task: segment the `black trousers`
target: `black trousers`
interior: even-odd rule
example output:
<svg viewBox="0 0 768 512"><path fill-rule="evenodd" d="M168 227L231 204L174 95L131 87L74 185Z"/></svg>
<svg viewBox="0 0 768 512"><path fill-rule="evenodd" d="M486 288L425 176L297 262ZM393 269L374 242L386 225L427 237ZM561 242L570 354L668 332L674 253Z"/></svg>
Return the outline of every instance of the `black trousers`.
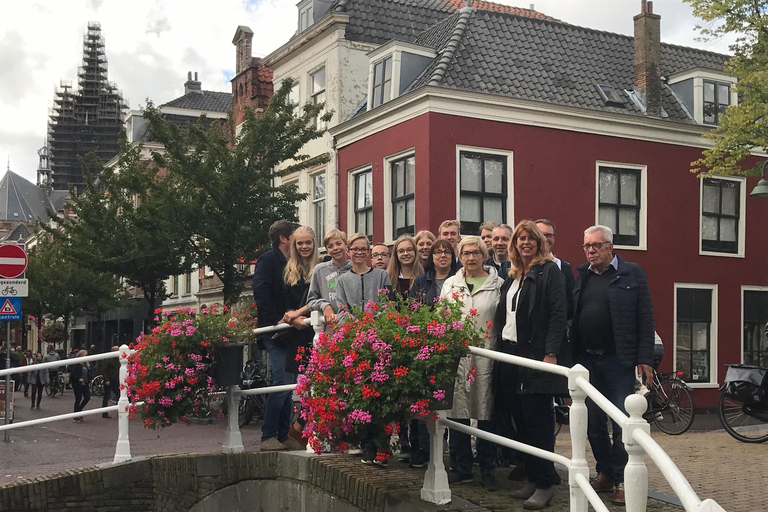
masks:
<svg viewBox="0 0 768 512"><path fill-rule="evenodd" d="M74 412L81 412L90 399L90 388L87 383L73 382L72 386L75 396Z"/></svg>
<svg viewBox="0 0 768 512"><path fill-rule="evenodd" d="M119 383L117 379L113 380L110 380L108 386L106 383L104 386L104 393L102 403L102 407L106 407L109 406L109 402L110 396L114 394L116 400L119 400L120 393L119 392Z"/></svg>

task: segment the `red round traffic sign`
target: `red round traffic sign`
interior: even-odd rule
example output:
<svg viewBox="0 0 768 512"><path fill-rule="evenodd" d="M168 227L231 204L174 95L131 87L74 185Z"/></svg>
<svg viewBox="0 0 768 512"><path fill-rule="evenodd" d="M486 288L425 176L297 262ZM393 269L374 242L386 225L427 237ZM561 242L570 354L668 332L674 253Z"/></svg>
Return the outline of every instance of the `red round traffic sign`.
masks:
<svg viewBox="0 0 768 512"><path fill-rule="evenodd" d="M23 274L27 267L28 259L26 252L19 246L15 244L2 244L0 247L0 277L10 279L15 278Z"/></svg>

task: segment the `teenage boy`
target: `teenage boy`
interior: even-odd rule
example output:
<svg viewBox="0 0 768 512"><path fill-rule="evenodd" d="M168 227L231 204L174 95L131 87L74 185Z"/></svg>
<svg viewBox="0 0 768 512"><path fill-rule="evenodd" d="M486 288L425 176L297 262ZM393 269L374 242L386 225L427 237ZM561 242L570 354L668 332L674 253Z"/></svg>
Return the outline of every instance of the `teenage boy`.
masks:
<svg viewBox="0 0 768 512"><path fill-rule="evenodd" d="M383 244L374 244L372 248L371 261L374 268L382 269L386 271L388 267L391 258L391 254L389 249L387 245L382 243Z"/></svg>
<svg viewBox="0 0 768 512"><path fill-rule="evenodd" d="M308 293L307 306L312 311L319 311L323 313L326 324L336 323L336 314L339 310L339 304L337 294L337 281L340 276L351 269L351 264L347 256L347 237L345 233L336 229L327 232L324 238L324 245L331 260L317 265L313 272L312 279Z"/></svg>
<svg viewBox="0 0 768 512"><path fill-rule="evenodd" d="M369 301L379 302L379 290L386 289L391 291L392 285L387 272L382 269L370 267L367 263L370 251L370 243L366 235L355 233L348 239L348 253L352 263L351 270L339 277L337 285L337 294L340 305L351 308L358 305L363 306Z"/></svg>

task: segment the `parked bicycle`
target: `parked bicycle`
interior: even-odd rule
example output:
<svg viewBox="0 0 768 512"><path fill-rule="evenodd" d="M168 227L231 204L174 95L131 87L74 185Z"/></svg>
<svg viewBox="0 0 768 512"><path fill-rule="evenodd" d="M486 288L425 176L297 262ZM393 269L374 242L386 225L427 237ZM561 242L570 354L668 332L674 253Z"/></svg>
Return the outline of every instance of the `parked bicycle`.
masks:
<svg viewBox="0 0 768 512"><path fill-rule="evenodd" d="M95 396L104 396L104 380L102 375L96 375L91 382L91 394Z"/></svg>
<svg viewBox="0 0 768 512"><path fill-rule="evenodd" d="M238 409L238 423L240 427L247 425L254 420L258 421L263 419L267 395L247 395L240 398ZM241 381L240 388L243 390L265 387L270 385L269 381L263 373L267 371L260 372L258 363L253 360L249 360L245 364L241 373Z"/></svg>
<svg viewBox="0 0 768 512"><path fill-rule="evenodd" d="M679 435L687 431L694 422L694 403L690 388L682 378L682 372L676 372L669 374L654 371L654 375L648 398L648 408L644 416L649 423L653 423L659 430L670 435Z"/></svg>
<svg viewBox="0 0 768 512"><path fill-rule="evenodd" d="M729 365L721 391L718 406L718 413L724 429L734 438L744 443L760 443L768 441L768 368L739 364Z"/></svg>
<svg viewBox="0 0 768 512"><path fill-rule="evenodd" d="M63 395L65 389L69 379L69 374L65 372L66 373L56 372L55 375L52 371L50 381L45 387L46 395L48 396Z"/></svg>

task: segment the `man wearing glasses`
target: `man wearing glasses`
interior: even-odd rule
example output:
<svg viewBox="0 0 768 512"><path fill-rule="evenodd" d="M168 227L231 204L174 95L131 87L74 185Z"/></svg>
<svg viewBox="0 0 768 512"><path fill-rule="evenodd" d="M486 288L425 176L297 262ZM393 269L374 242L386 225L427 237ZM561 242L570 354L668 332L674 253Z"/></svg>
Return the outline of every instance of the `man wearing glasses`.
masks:
<svg viewBox="0 0 768 512"><path fill-rule="evenodd" d="M372 267L382 269L386 271L389 264L391 258L391 254L389 249L386 244L375 244L372 248L371 259Z"/></svg>
<svg viewBox="0 0 768 512"><path fill-rule="evenodd" d="M654 341L654 323L651 299L646 275L639 265L625 261L618 255L613 253L613 231L606 226L596 225L585 230L583 248L588 261L577 268L578 274L574 291L573 335L577 362L582 364L590 373L590 382L617 407L625 413L624 400L636 387L636 373L645 379L646 384L651 382ZM588 398L588 436L597 464L597 477L590 483L597 492L614 491L613 502L624 504L624 469L628 459L622 439L622 430L616 422L612 422L613 440L608 436L607 415Z"/></svg>
<svg viewBox="0 0 768 512"><path fill-rule="evenodd" d="M553 257L555 262L558 266L565 277L566 289L566 294L568 305L567 317L569 321L569 327L573 314L573 292L575 280L571 264L565 261L560 259L554 255L553 250L556 240L555 230L556 230L554 223L547 219L540 219L535 221L537 226L545 236L550 253Z"/></svg>

